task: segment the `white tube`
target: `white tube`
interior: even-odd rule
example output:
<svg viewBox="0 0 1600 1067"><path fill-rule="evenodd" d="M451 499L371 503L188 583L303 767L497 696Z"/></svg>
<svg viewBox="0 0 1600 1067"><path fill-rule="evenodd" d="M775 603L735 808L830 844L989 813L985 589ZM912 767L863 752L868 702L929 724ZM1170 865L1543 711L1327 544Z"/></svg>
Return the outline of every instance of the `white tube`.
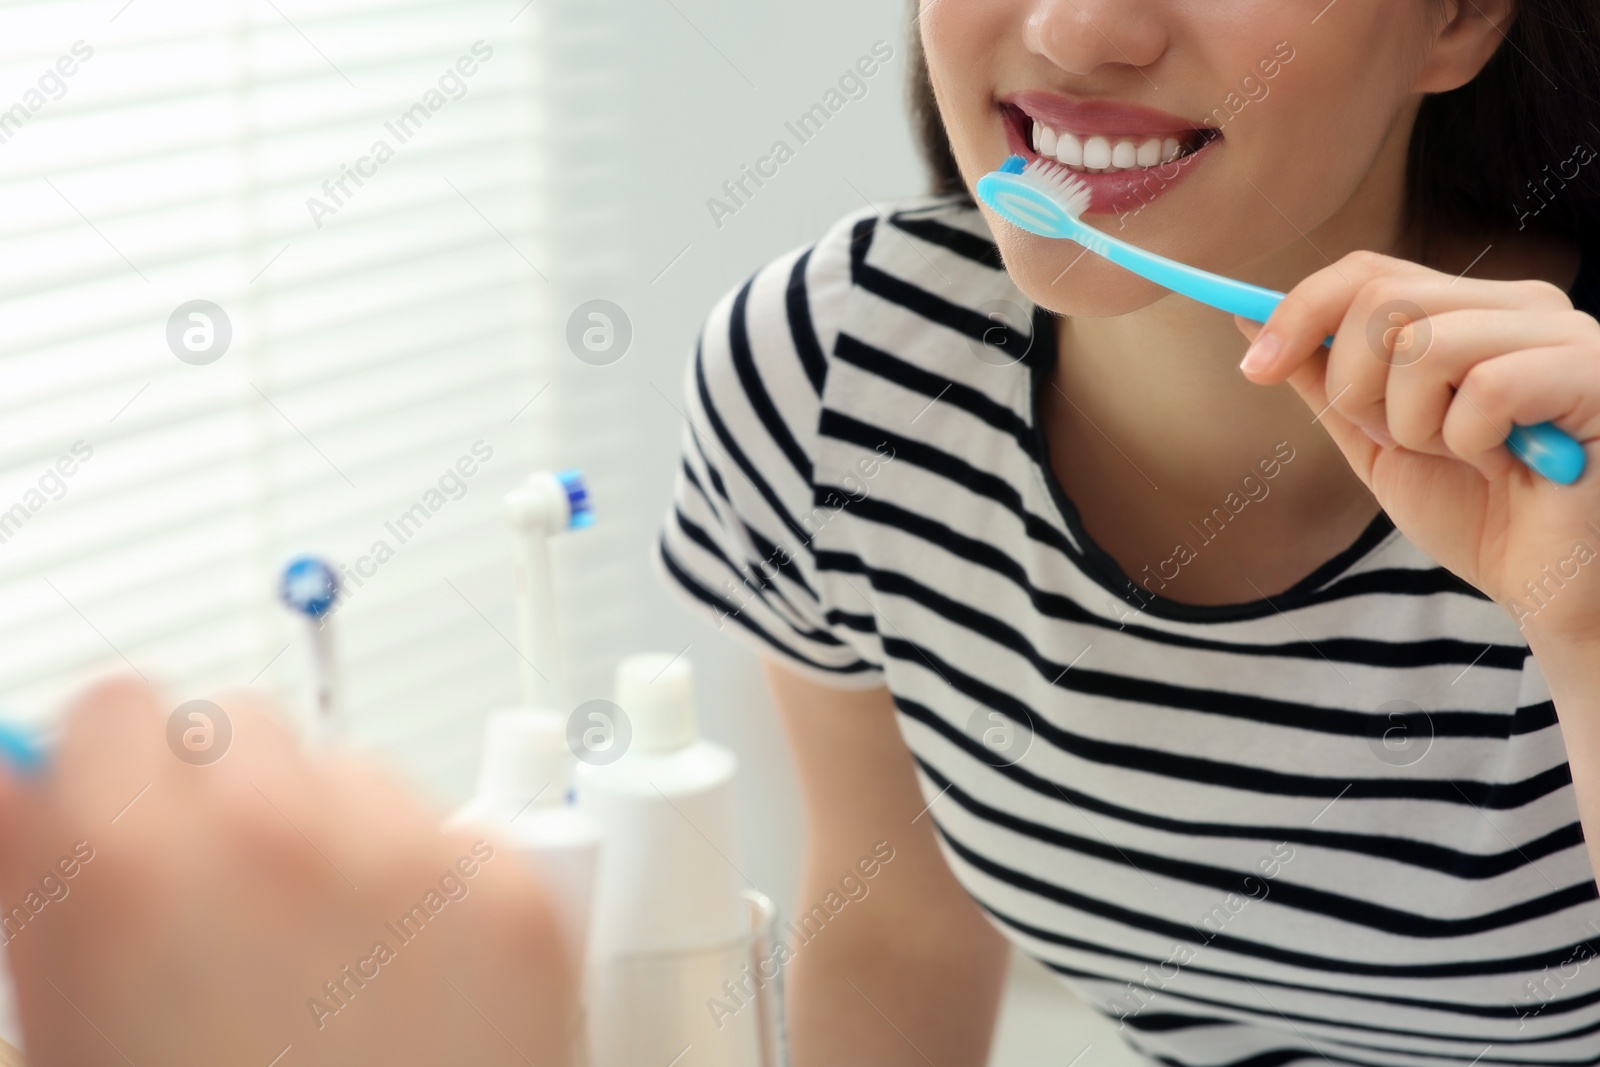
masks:
<svg viewBox="0 0 1600 1067"><path fill-rule="evenodd" d="M477 791L472 800L452 817L447 826L473 823L496 829L534 866L554 900L576 964L584 958L600 830L593 820L567 803L574 761L566 743L565 718L553 710L512 708L492 713L487 722Z"/></svg>
<svg viewBox="0 0 1600 1067"><path fill-rule="evenodd" d="M714 1025L706 1001L722 994L724 979L737 979L750 945L750 914L738 865L733 785L737 762L731 751L696 736L689 661L666 654L626 656L617 669L616 701L631 728L631 744L614 763L579 765L575 783L579 807L599 824L603 837L590 937L590 1010L596 1067L626 1067L670 1061L687 1043L694 1045L694 1062L709 1067L742 1067L755 1062L757 1012L744 1013L730 1028Z"/></svg>
<svg viewBox="0 0 1600 1067"><path fill-rule="evenodd" d="M567 803L574 759L566 744L565 717L554 710L514 708L491 713L487 723L477 791L472 800L445 823L448 830L475 824L489 829L500 840L514 848L520 860L534 872L548 895L581 988L585 983L584 970L588 953L589 929L601 835L596 822ZM577 1033L576 1063L589 1063L587 1022Z"/></svg>

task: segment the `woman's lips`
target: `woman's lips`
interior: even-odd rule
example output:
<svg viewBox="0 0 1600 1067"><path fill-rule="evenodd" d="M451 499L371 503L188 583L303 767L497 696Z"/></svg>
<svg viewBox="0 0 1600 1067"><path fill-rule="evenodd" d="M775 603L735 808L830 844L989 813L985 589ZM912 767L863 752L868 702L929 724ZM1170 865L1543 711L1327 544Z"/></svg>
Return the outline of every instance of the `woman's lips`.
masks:
<svg viewBox="0 0 1600 1067"><path fill-rule="evenodd" d="M1073 170L1074 177L1083 182L1091 194L1086 214L1105 213L1127 217L1171 190L1208 157L1222 138L1219 131L1193 126L1170 115L1132 106L1107 104L1063 106L1060 98L1045 94L1056 105L1053 111L1043 107L1037 97L1017 93L999 104L1009 150L1029 161L1040 157L1030 142L1035 118L1058 124L1064 131L1087 136L1163 137L1176 136L1194 148L1175 160L1145 167L1097 173ZM1027 98L1032 115L1012 101Z"/></svg>
<svg viewBox="0 0 1600 1067"><path fill-rule="evenodd" d="M1179 116L1131 103L1106 100L1076 100L1059 94L1037 90L1026 90L1009 94L1001 99L1001 103L1022 111L1029 117L1057 129L1063 129L1086 135L1162 135L1193 132L1205 128Z"/></svg>

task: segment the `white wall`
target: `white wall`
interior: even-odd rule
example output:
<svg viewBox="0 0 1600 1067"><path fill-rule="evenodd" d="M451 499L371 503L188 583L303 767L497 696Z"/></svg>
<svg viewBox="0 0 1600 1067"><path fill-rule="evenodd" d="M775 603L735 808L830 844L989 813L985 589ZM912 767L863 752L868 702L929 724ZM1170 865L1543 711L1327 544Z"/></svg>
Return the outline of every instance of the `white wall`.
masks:
<svg viewBox="0 0 1600 1067"><path fill-rule="evenodd" d="M666 508L677 463L682 420L654 389L680 403L681 377L700 323L716 299L767 260L816 238L832 221L864 204L922 191L924 179L905 116L906 14L900 4L864 5L846 0L816 0L812 3L731 5L704 0L614 0L614 9L627 29L630 124L623 161L629 264L612 298L628 312L636 329L633 349L616 367L614 401L635 420L636 501L624 546L645 606L640 640L675 653L687 643L698 674L706 731L737 749L745 766L741 781L745 870L787 910L792 909L800 832L793 779L754 656L668 600L644 567L645 551ZM797 145L783 124L818 101L848 67L880 38L894 47L895 57L869 81L866 95L850 102L733 216L716 225L705 202L781 137Z"/></svg>

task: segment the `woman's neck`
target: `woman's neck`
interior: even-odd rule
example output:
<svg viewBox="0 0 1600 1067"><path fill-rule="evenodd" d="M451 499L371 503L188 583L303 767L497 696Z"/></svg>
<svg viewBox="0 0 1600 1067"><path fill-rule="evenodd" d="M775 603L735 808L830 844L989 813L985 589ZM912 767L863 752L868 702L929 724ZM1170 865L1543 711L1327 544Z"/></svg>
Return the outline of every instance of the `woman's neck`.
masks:
<svg viewBox="0 0 1600 1067"><path fill-rule="evenodd" d="M1123 454L1122 468L1137 467L1145 481L1182 488L1180 494L1210 500L1218 486L1231 484L1280 441L1288 440L1307 457L1296 478L1308 498L1325 499L1329 492L1351 499L1364 493L1333 443L1313 423L1313 413L1287 383L1270 388L1251 384L1236 368L1247 344L1228 315L1172 294L1136 312L1114 318L1057 319L1058 358L1051 385L1059 394L1048 401L1064 413L1066 434L1112 456ZM1540 278L1570 290L1579 266L1580 250L1572 243L1527 232L1486 237L1458 232L1444 235L1431 244L1428 265L1443 272L1487 278ZM1397 226L1368 219L1363 225L1344 218L1311 234L1296 250L1241 273L1251 282L1285 289L1358 247L1406 257L1418 246L1413 236L1395 236Z"/></svg>
<svg viewBox="0 0 1600 1067"><path fill-rule="evenodd" d="M1229 534L1230 547L1209 547L1202 563L1188 566L1164 594L1197 603L1233 603L1287 587L1353 541L1377 512L1377 504L1291 385L1263 387L1250 384L1236 368L1246 343L1228 315L1173 295L1136 312L1113 318L1057 319L1058 360L1040 401L1054 471L1094 537L1117 557L1129 575L1189 535L1188 522L1240 491L1248 476L1260 487L1262 467L1292 449L1293 465L1268 487L1279 505L1250 509L1249 519ZM1578 248L1567 242L1513 231L1490 238L1456 231L1434 241L1426 264L1445 273L1487 278L1541 278L1570 290L1579 262ZM1356 212L1318 229L1271 263L1254 264L1239 272L1248 281L1287 290L1300 279L1359 247L1414 259L1419 245L1381 212ZM1257 591L1238 577L1248 571L1262 588Z"/></svg>
<svg viewBox="0 0 1600 1067"><path fill-rule="evenodd" d="M1110 319L1058 319L1058 357L1047 401L1058 413L1052 430L1116 468L1162 490L1163 501L1185 513L1220 496L1286 440L1299 452L1294 482L1310 498L1327 499L1329 493L1348 498L1362 490L1335 446L1313 423L1313 413L1287 383L1267 388L1250 383L1236 368L1247 344L1229 316L1174 295L1137 312Z"/></svg>
<svg viewBox="0 0 1600 1067"><path fill-rule="evenodd" d="M1214 499L1220 487L1232 485L1280 442L1289 441L1300 453L1295 484L1306 499L1347 507L1366 493L1333 444L1312 422L1313 415L1288 384L1265 388L1248 382L1236 368L1247 344L1229 315L1172 294L1131 314L1112 318L1058 319L1058 358L1054 382L1061 408L1085 424L1066 432L1081 442L1086 434L1103 436L1144 472L1146 482L1175 488L1166 498ZM1265 200L1261 210L1282 215L1301 236L1290 244L1233 272L1242 280L1285 291L1310 274L1361 248L1405 256L1417 245L1403 227L1402 195L1406 165L1406 127L1401 123L1383 147L1360 188L1336 214L1308 232Z"/></svg>

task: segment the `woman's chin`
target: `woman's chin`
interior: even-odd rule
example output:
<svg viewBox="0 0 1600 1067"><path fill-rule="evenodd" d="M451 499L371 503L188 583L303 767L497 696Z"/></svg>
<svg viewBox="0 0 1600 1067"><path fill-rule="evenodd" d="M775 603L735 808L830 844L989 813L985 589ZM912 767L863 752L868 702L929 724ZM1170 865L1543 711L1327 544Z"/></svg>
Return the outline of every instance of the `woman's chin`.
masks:
<svg viewBox="0 0 1600 1067"><path fill-rule="evenodd" d="M1168 295L1168 291L1069 242L1030 237L999 241L1006 268L1020 291L1033 302L1059 315L1092 318L1121 316L1140 310Z"/></svg>

